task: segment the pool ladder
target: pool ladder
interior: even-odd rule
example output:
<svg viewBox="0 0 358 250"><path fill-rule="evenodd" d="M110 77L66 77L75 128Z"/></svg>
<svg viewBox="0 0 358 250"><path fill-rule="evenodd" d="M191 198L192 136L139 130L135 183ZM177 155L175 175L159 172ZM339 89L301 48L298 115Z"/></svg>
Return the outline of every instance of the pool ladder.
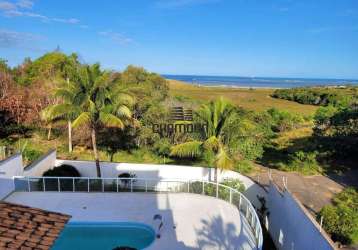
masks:
<svg viewBox="0 0 358 250"><path fill-rule="evenodd" d="M159 223L157 229L156 233L156 237L159 239L161 236L161 230L163 227L163 220L162 215L158 214L155 214L153 217L153 221L156 222L158 222Z"/></svg>

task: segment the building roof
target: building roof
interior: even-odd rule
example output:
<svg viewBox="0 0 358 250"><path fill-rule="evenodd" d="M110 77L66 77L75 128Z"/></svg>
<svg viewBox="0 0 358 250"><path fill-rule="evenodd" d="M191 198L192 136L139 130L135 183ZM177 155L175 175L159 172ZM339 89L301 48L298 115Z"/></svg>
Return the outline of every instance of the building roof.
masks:
<svg viewBox="0 0 358 250"><path fill-rule="evenodd" d="M70 216L63 214L48 211L21 205L5 202L0 202L0 249L25 249L23 250L32 249L50 249L56 239L70 218Z"/></svg>

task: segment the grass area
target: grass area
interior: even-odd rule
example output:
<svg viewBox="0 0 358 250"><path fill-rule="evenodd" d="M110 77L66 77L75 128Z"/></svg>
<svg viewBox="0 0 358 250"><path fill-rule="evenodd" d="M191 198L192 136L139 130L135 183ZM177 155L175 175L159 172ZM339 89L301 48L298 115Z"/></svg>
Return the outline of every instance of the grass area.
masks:
<svg viewBox="0 0 358 250"><path fill-rule="evenodd" d="M312 141L312 124L308 123L302 127L290 131L279 133L277 137L272 140L270 145L266 146L263 156L259 161L259 163L269 167L285 171L290 171L299 172L305 175L321 174L323 170L323 166L317 160L317 154L309 147L313 146Z"/></svg>
<svg viewBox="0 0 358 250"><path fill-rule="evenodd" d="M196 86L173 80L168 80L171 94L178 99L182 99L184 100L189 98L194 100L201 100L205 101L214 100L222 96L230 100L237 105L250 110L259 111L263 111L275 107L275 108L298 113L305 115L313 115L317 108L316 106L310 105L305 105L290 101L273 98L269 96L274 92L274 89L264 89L260 88L256 89L240 88L211 87Z"/></svg>

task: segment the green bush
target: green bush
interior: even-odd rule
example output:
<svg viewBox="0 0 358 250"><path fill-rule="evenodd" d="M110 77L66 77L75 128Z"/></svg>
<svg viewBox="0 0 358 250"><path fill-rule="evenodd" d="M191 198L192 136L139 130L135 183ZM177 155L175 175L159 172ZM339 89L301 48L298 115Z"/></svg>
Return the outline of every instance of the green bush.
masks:
<svg viewBox="0 0 358 250"><path fill-rule="evenodd" d="M358 243L358 193L356 189L352 188L347 188L336 196L333 200L333 204L324 206L317 216L319 221L323 216L323 226L325 230L329 233L334 241L338 241L344 244L353 244Z"/></svg>
<svg viewBox="0 0 358 250"><path fill-rule="evenodd" d="M220 183L226 186L228 186L241 192L244 192L245 191L245 187L243 183L241 181L234 179L227 179Z"/></svg>
<svg viewBox="0 0 358 250"><path fill-rule="evenodd" d="M161 138L154 143L153 148L154 152L161 156L166 156L167 158L170 154L170 150L171 146L170 140L167 138Z"/></svg>
<svg viewBox="0 0 358 250"><path fill-rule="evenodd" d="M279 164L279 169L286 171L295 171L308 175L319 173L321 169L317 161L317 152L310 152L298 151L293 154L289 155L289 159L287 164Z"/></svg>
<svg viewBox="0 0 358 250"><path fill-rule="evenodd" d="M26 162L32 162L36 160L40 157L42 156L43 152L38 150L33 149L25 148L22 153L23 156Z"/></svg>
<svg viewBox="0 0 358 250"><path fill-rule="evenodd" d="M307 104L325 106L330 105L337 106L347 106L357 101L357 97L356 93L357 87L352 87L343 89L339 88L315 87L304 87L300 88L282 89L275 90L271 97L278 98L293 101L303 104Z"/></svg>
<svg viewBox="0 0 358 250"><path fill-rule="evenodd" d="M219 183L237 190L241 192L245 191L245 187L240 180L228 179L221 182ZM204 194L209 196L216 197L216 184L214 183L204 183ZM201 194L203 191L203 184L201 181L197 181L190 184L190 192L193 193ZM219 198L224 200L229 201L230 195L230 190L226 188L219 186L218 195Z"/></svg>
<svg viewBox="0 0 358 250"><path fill-rule="evenodd" d="M58 191L59 186L61 190L62 191L73 191L73 184L74 184L72 179L62 179L58 180L58 179L49 178L47 179L40 179L38 182L38 186L39 190L45 189L45 191ZM43 173L44 178L45 177L81 177L80 173L77 170L77 169L70 165L64 164L62 165L48 170ZM83 180L76 180L76 184L75 185L77 186L79 182L83 182Z"/></svg>
<svg viewBox="0 0 358 250"><path fill-rule="evenodd" d="M244 173L245 174L250 173L253 169L253 165L251 161L247 160L239 160L241 161L237 161L234 166L234 170L240 173Z"/></svg>
<svg viewBox="0 0 358 250"><path fill-rule="evenodd" d="M301 115L292 113L291 112L279 110L275 108L272 108L267 111L268 113L272 118L272 122L273 122L272 126L273 130L279 132L283 132L291 130L298 127L300 124L304 122L304 118Z"/></svg>
<svg viewBox="0 0 358 250"><path fill-rule="evenodd" d="M67 164L63 164L63 165L48 170L43 173L43 176L48 177L81 177L81 176L77 169L72 166Z"/></svg>

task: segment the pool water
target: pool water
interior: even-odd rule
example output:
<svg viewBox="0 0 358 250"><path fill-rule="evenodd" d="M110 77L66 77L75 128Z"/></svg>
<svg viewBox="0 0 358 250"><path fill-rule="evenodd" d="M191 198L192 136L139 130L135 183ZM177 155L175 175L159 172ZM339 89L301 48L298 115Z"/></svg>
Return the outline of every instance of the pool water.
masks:
<svg viewBox="0 0 358 250"><path fill-rule="evenodd" d="M149 246L155 240L155 233L153 229L145 224L121 222L107 222L103 223L93 222L71 222L67 224L52 248L52 250L100 250L111 250L117 247L124 246L131 247L137 249L143 249Z"/></svg>

